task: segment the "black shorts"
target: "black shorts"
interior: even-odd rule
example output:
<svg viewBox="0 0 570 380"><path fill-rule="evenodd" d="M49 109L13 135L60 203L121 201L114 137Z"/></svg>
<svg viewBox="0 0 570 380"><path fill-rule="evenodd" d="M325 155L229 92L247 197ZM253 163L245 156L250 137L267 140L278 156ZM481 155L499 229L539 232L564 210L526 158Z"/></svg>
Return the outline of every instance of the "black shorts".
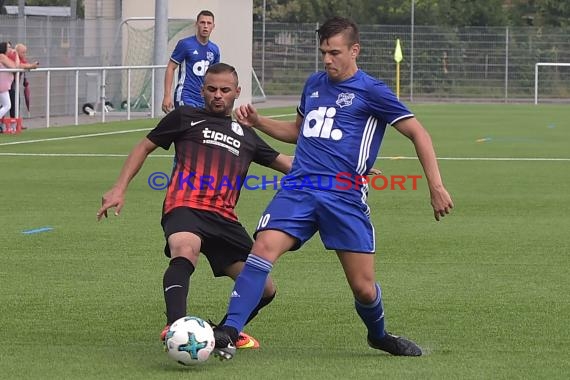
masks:
<svg viewBox="0 0 570 380"><path fill-rule="evenodd" d="M227 219L213 212L183 207L178 207L163 216L161 221L166 241L164 252L167 257L171 257L168 241L169 236L178 232L191 232L201 237L201 252L207 257L214 275L218 277L225 275L224 270L233 263L240 261L245 262L251 250L253 242L244 227L238 222Z"/></svg>

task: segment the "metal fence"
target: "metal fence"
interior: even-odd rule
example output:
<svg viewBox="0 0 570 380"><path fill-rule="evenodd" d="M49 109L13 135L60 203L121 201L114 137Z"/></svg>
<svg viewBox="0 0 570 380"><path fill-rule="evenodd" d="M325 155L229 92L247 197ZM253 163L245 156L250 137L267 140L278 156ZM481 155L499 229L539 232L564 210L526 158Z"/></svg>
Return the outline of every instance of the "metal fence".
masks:
<svg viewBox="0 0 570 380"><path fill-rule="evenodd" d="M73 125L79 125L79 115L83 113L93 116L98 115L98 120L103 123L106 121L106 115L111 112L115 119L124 120L131 120L134 116L132 111L141 110L137 105L140 99L132 97L133 74L139 72L149 73L150 79L149 97L145 101L144 112L137 117L156 117L159 111L154 106L157 95L154 83L158 71L163 78L166 65L148 65L144 66L112 66L78 67L39 68L32 71L36 74L44 74L45 96L45 107L44 114L46 127L50 127L51 117L59 114L52 112L51 101L58 98L52 96L52 78L66 74L72 74L74 82L68 84L67 88L72 96L69 103L73 112L64 114L66 116L73 116ZM107 96L107 77L117 77L116 72L124 73L126 92L125 99L119 112L115 112L114 106ZM80 103L80 77L81 73L90 76L96 80L94 91L97 95L86 103ZM0 68L0 73L7 72L15 74L15 80L19 81L21 76L27 74L25 69L12 69ZM15 104L16 108L15 117L21 117L20 110L20 89L16 86L15 93ZM91 122L97 120L92 118Z"/></svg>
<svg viewBox="0 0 570 380"><path fill-rule="evenodd" d="M358 65L364 70L395 88L395 63L393 59L396 37L401 40L404 58L400 68L401 72L400 92L402 99L416 101L477 101L532 102L534 98L534 71L536 62L570 62L570 29L482 27L449 28L425 26L415 26L413 36L410 26L360 25L362 50ZM28 57L39 61L41 67L76 67L119 66L125 64L128 51L132 50L121 31L122 21L117 19L99 18L87 20L48 16L28 16L24 18L0 14L0 41L24 42L28 47ZM298 95L307 76L322 67L315 32L319 24L253 23L253 67L266 95ZM570 101L570 67L541 66L538 95L541 101ZM76 112L75 97L75 73L62 71L53 74L51 81L50 110L52 115L72 115ZM44 116L46 108L44 72L26 72L32 94L31 108L27 116ZM79 104L95 102L100 98L100 77L86 70L79 73ZM106 81L106 99L118 110L125 101L125 74L118 71L109 71ZM148 106L148 95L134 93L134 108ZM151 62L128 62L129 65L147 65ZM144 46L152 50L152 40Z"/></svg>
<svg viewBox="0 0 570 380"><path fill-rule="evenodd" d="M396 38L401 40L404 59L401 64L400 89L402 98L411 100L476 101L532 102L534 98L534 71L536 62L570 62L570 29L553 29L529 27L514 28L498 27L475 27L453 28L425 26L415 26L413 35L409 26L360 25L362 52L359 59L359 67L395 88L396 66L393 58ZM254 23L254 49L253 64L267 95L299 94L306 77L321 67L316 34L317 24ZM570 67L547 67L540 74L540 99L545 100L570 100Z"/></svg>
<svg viewBox="0 0 570 380"><path fill-rule="evenodd" d="M28 16L24 18L10 15L0 15L0 41L10 41L14 44L23 42L27 47L27 53L29 61L39 61L41 68L66 67L88 67L122 65L122 41L117 38L120 20L98 19L83 20L49 16ZM44 116L49 102L51 116L70 115L75 114L75 71L57 71L51 76L50 97L46 99L47 84L44 73L33 70L24 74L30 83L31 101L29 112L21 107L21 115L33 117ZM101 78L97 71L81 71L79 77L79 104L96 103L100 98ZM121 88L122 72L114 71L106 78L108 101L114 103L117 109L123 100Z"/></svg>

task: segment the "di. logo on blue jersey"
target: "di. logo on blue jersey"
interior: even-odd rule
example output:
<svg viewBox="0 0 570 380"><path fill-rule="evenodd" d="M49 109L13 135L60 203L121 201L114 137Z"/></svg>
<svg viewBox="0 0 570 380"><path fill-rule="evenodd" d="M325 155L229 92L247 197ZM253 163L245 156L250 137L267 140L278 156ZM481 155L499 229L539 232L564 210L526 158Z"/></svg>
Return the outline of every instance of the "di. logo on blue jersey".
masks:
<svg viewBox="0 0 570 380"><path fill-rule="evenodd" d="M317 137L326 139L339 140L342 138L343 134L340 129L334 129L334 117L336 114L336 109L333 107L319 107L318 109L310 111L305 117L302 132L305 137Z"/></svg>
<svg viewBox="0 0 570 380"><path fill-rule="evenodd" d="M192 69L193 73L197 76L201 76L201 77L205 76L205 74L210 64L210 60L202 60L195 62L192 67Z"/></svg>

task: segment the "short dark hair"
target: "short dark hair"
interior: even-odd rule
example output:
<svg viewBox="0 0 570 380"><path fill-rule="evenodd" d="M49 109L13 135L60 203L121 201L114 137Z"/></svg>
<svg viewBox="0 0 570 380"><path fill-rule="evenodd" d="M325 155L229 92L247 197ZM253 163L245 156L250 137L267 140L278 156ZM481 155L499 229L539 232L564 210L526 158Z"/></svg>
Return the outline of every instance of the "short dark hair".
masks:
<svg viewBox="0 0 570 380"><path fill-rule="evenodd" d="M336 16L327 20L317 31L319 39L319 43L322 44L326 40L336 35L341 34L345 34L350 45L360 43L359 30L357 25L351 20L346 18Z"/></svg>
<svg viewBox="0 0 570 380"><path fill-rule="evenodd" d="M0 54L6 54L7 52L8 42L0 42Z"/></svg>
<svg viewBox="0 0 570 380"><path fill-rule="evenodd" d="M239 81L238 79L238 75L236 69L232 66L228 64L220 62L209 66L205 74L206 77L209 74L229 73L233 74L237 82Z"/></svg>
<svg viewBox="0 0 570 380"><path fill-rule="evenodd" d="M207 16L212 17L213 21L214 19L214 15L211 11L207 10L203 10L199 12L196 18L196 21L198 21L201 16Z"/></svg>

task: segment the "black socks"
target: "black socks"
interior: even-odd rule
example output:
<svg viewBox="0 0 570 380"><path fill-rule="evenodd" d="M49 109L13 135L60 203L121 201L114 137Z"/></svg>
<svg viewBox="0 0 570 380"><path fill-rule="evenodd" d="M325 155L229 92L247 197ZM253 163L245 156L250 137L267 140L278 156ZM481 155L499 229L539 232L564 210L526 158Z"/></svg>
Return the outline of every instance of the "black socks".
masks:
<svg viewBox="0 0 570 380"><path fill-rule="evenodd" d="M169 265L164 274L163 281L163 288L166 307L167 324L171 324L178 319L186 316L187 299L189 288L189 281L191 276L195 269L194 265L190 261L184 257L176 257L171 260Z"/></svg>

